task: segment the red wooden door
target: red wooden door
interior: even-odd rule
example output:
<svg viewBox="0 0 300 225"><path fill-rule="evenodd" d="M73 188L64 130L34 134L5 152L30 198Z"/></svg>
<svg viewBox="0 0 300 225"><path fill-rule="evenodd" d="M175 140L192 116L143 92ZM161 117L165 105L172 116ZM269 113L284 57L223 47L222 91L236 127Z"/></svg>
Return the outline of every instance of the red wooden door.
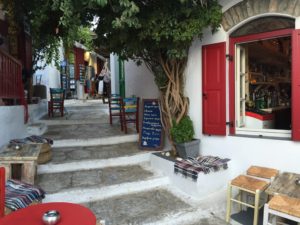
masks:
<svg viewBox="0 0 300 225"><path fill-rule="evenodd" d="M226 135L226 72L226 46L225 42L209 45L207 45L202 47L202 84L203 94L202 98L203 106L203 133L211 135Z"/></svg>
<svg viewBox="0 0 300 225"><path fill-rule="evenodd" d="M292 33L292 77L291 81L292 91L292 103L291 107L292 117L292 140L300 141L300 30L294 30Z"/></svg>

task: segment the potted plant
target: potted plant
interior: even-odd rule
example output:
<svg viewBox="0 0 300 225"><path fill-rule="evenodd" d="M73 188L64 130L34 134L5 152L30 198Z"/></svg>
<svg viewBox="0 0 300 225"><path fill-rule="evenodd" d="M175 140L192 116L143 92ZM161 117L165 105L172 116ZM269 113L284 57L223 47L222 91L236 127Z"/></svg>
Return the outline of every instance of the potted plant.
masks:
<svg viewBox="0 0 300 225"><path fill-rule="evenodd" d="M179 124L174 121L173 120L173 125L171 129L170 128L170 133L175 145L178 155L182 158L192 157L194 158L198 156L199 154L199 150L200 140L198 139L194 139L194 130L193 123L189 116L185 116L180 120Z"/></svg>

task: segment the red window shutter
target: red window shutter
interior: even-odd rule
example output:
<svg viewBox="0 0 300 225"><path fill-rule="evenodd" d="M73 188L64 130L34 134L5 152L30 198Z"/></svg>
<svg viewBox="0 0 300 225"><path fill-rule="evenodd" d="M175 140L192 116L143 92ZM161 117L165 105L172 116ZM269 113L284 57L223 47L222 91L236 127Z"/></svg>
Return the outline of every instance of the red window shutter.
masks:
<svg viewBox="0 0 300 225"><path fill-rule="evenodd" d="M202 47L202 78L203 100L202 98L203 106L203 133L211 135L226 135L226 69L226 46L225 42L209 45L207 45Z"/></svg>
<svg viewBox="0 0 300 225"><path fill-rule="evenodd" d="M292 90L292 103L291 107L292 113L292 140L299 141L300 141L300 30L294 30L292 36L292 78L291 82Z"/></svg>

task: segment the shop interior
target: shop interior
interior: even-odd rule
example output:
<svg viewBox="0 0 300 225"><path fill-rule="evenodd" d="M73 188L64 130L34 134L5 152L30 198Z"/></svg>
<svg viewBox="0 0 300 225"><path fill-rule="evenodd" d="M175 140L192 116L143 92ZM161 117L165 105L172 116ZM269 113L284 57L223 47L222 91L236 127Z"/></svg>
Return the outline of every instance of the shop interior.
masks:
<svg viewBox="0 0 300 225"><path fill-rule="evenodd" d="M238 109L240 116L237 126L240 128L259 129L266 129L291 130L291 37L281 37L277 38L250 42L237 45L237 59L240 61L236 63L236 71L241 71L236 74L237 78L237 87Z"/></svg>

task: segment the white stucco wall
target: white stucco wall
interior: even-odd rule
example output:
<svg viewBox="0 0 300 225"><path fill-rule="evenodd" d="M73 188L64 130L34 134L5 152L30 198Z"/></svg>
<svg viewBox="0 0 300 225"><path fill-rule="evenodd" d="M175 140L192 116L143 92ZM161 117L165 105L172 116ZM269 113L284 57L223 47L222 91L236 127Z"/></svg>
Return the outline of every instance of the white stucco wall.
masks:
<svg viewBox="0 0 300 225"><path fill-rule="evenodd" d="M227 136L223 137L215 136L207 136L202 134L202 68L201 51L202 45L212 44L226 41L227 54L229 45L229 35L221 28L218 32L212 35L210 29L205 30L202 40L195 40L190 48L188 64L186 70L186 86L185 91L190 100L190 106L189 113L194 123L195 129L196 137L201 139L201 143L199 152L204 155L215 155L223 157L227 157L232 159L231 166L233 169L231 176L244 172L249 165L258 165L276 168L282 171L287 171L300 173L299 161L300 157L300 142L296 142L289 140L282 140L247 137L233 136L229 136L229 128L227 128ZM126 83L127 93L143 96L148 96L154 94L156 90L153 80L153 76L146 76L150 72L144 67L136 67L133 62L126 63ZM227 110L226 115L229 122L229 102L228 61L226 64L226 85L227 94L226 92ZM223 10L224 11L241 1L237 0L222 0ZM296 17L296 28L299 28L300 20ZM256 18L260 16L259 14ZM133 76L135 74L138 76Z"/></svg>
<svg viewBox="0 0 300 225"><path fill-rule="evenodd" d="M131 61L127 61L126 63L125 61L125 86L126 96L129 96L133 95L137 96L141 98L158 98L159 96L159 92L157 87L154 81L154 77L153 75L147 68L144 64L137 66L135 62Z"/></svg>
<svg viewBox="0 0 300 225"><path fill-rule="evenodd" d="M24 107L22 106L0 106L0 147L6 144L12 139L25 137L26 135L26 126L24 123Z"/></svg>
<svg viewBox="0 0 300 225"><path fill-rule="evenodd" d="M42 100L37 104L32 104L28 105L29 118L28 123L29 124L37 122L40 118L48 113L48 102L45 98L44 100Z"/></svg>
<svg viewBox="0 0 300 225"><path fill-rule="evenodd" d="M119 71L118 58L115 54L111 54L110 57L110 62L111 80L111 93L115 94L119 93Z"/></svg>
<svg viewBox="0 0 300 225"><path fill-rule="evenodd" d="M27 126L36 122L40 118L47 113L47 100L41 100L38 104L34 104L28 105L28 110L29 116L28 123L24 124L24 106L0 106L0 147L8 143L10 139L23 138L29 135L27 131Z"/></svg>
<svg viewBox="0 0 300 225"><path fill-rule="evenodd" d="M40 84L45 85L47 90L47 98L49 101L50 97L50 88L59 88L61 87L60 80L60 72L56 67L53 62L52 64L48 64L44 69L38 70L34 73L33 78L33 84L39 83L40 76L42 77L41 80ZM60 47L59 52L59 59L60 61L64 60L64 52L63 47ZM37 63L40 66L45 64L45 62L41 61Z"/></svg>
<svg viewBox="0 0 300 225"><path fill-rule="evenodd" d="M61 87L60 82L60 71L58 71L56 67L52 65L48 65L42 70L37 70L34 75L34 84L35 86L36 82L39 82L40 76L42 76L40 84L45 85L47 90L47 98L49 101L50 97L50 88L57 88Z"/></svg>

